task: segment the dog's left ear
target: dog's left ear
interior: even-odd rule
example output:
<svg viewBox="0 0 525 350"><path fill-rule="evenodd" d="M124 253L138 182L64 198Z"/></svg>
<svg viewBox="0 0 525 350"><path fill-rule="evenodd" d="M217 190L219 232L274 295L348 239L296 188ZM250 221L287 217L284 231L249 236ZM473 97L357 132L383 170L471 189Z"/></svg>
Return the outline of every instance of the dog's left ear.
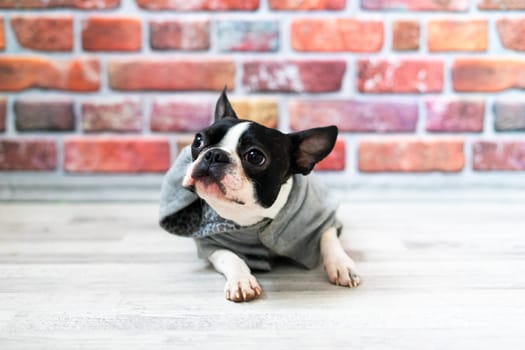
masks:
<svg viewBox="0 0 525 350"><path fill-rule="evenodd" d="M315 164L327 156L332 150L335 144L338 134L338 130L336 126L329 126L327 127L315 128L295 133L289 134L292 145L292 156L291 154L292 165L291 169L292 173L299 173L306 175L311 172Z"/></svg>
<svg viewBox="0 0 525 350"><path fill-rule="evenodd" d="M215 121L221 120L222 119L228 117L238 118L229 101L227 97L226 90L227 92L227 87L225 86L216 104L215 111Z"/></svg>

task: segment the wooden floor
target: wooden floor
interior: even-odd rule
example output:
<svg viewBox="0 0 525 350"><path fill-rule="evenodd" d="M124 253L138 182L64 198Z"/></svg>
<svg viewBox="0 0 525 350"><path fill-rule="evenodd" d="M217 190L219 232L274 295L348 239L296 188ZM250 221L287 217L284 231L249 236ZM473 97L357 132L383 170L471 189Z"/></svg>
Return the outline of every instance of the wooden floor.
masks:
<svg viewBox="0 0 525 350"><path fill-rule="evenodd" d="M157 204L0 204L0 349L237 349L329 349L333 348L358 349L525 349L525 201L429 200L403 201L371 200L344 204L340 213L346 226L343 240L358 263L364 283L354 290L329 285L322 269L307 271L287 265L257 276L264 290L263 298L251 303L235 304L223 298L223 278L196 257L192 240L171 236L157 227Z"/></svg>

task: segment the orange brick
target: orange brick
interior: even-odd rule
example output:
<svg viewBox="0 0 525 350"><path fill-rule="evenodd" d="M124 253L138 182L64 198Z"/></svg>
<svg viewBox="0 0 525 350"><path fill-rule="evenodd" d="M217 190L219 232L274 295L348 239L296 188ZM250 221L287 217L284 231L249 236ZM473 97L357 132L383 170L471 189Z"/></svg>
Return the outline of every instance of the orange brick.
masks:
<svg viewBox="0 0 525 350"><path fill-rule="evenodd" d="M504 47L510 49L518 51L525 51L525 19L521 18L517 19L510 19L506 18L504 19L499 19L497 22L497 28L500 39Z"/></svg>
<svg viewBox="0 0 525 350"><path fill-rule="evenodd" d="M141 27L140 20L136 18L124 18L92 17L83 21L82 40L82 45L85 50L92 51L138 51L141 47Z"/></svg>
<svg viewBox="0 0 525 350"><path fill-rule="evenodd" d="M120 173L155 172L163 172L167 170L170 164L170 147L168 138L153 137L145 138L105 137L69 137L64 142L64 169L69 172L78 172L82 173L89 172Z"/></svg>
<svg viewBox="0 0 525 350"><path fill-rule="evenodd" d="M482 10L525 10L525 0L478 0L478 8Z"/></svg>
<svg viewBox="0 0 525 350"><path fill-rule="evenodd" d="M17 9L35 9L58 8L73 8L82 10L101 9L108 9L117 7L120 3L120 0L98 0L96 1L90 0L18 0L2 0L0 3L0 8Z"/></svg>
<svg viewBox="0 0 525 350"><path fill-rule="evenodd" d="M428 22L427 31L427 43L429 51L435 52L438 51L486 51L488 46L488 37L487 20L458 21L446 20L436 20Z"/></svg>
<svg viewBox="0 0 525 350"><path fill-rule="evenodd" d="M346 0L303 0L299 1L295 0L269 0L269 4L271 9L276 10L340 10L344 9L346 4Z"/></svg>
<svg viewBox="0 0 525 350"><path fill-rule="evenodd" d="M294 49L300 51L322 51L335 52L340 51L363 52L376 52L380 50L383 44L383 23L379 21L364 21L349 19L303 19L292 22L291 33L291 44Z"/></svg>
<svg viewBox="0 0 525 350"><path fill-rule="evenodd" d="M360 142L358 152L359 162L359 170L365 172L429 172L433 171L448 172L458 172L462 170L464 166L465 160L462 140L423 140L401 139L396 139L392 140L388 140L366 141Z"/></svg>
<svg viewBox="0 0 525 350"><path fill-rule="evenodd" d="M71 16L53 17L18 16L11 17L11 25L19 43L24 47L36 50L57 51L71 51L73 47L73 19Z"/></svg>
<svg viewBox="0 0 525 350"><path fill-rule="evenodd" d="M456 59L453 64L452 69L452 79L454 90L462 92L496 92L508 89L515 88L525 89L525 60L511 59L466 58L464 59Z"/></svg>
<svg viewBox="0 0 525 350"><path fill-rule="evenodd" d="M166 10L189 11L224 11L228 10L251 11L256 10L259 6L259 0L210 0L188 1L158 0L136 0L139 7L151 10Z"/></svg>
<svg viewBox="0 0 525 350"><path fill-rule="evenodd" d="M0 58L0 91L17 91L29 88L39 88L54 89L76 91L95 91L99 89L100 83L100 62L95 59L90 59L84 58L65 60L52 60L47 58L31 56L4 56Z"/></svg>
<svg viewBox="0 0 525 350"><path fill-rule="evenodd" d="M220 60L198 60L163 58L127 58L123 59L111 59L108 64L109 84L111 88L118 90L210 90L219 91L223 89L225 85L230 89L234 87L235 66L233 61L224 59Z"/></svg>
<svg viewBox="0 0 525 350"><path fill-rule="evenodd" d="M394 50L402 51L403 50L415 50L419 49L419 45L420 27L418 21L395 21L392 25L392 29L393 33L392 38L392 46Z"/></svg>
<svg viewBox="0 0 525 350"><path fill-rule="evenodd" d="M421 93L438 92L442 91L444 75L444 65L442 61L427 59L393 59L389 60L381 59L374 60L366 59L361 59L357 61L357 82L359 91L367 93Z"/></svg>
<svg viewBox="0 0 525 350"><path fill-rule="evenodd" d="M1 17L0 19L0 50L3 50L5 47L5 40L4 25L4 21Z"/></svg>

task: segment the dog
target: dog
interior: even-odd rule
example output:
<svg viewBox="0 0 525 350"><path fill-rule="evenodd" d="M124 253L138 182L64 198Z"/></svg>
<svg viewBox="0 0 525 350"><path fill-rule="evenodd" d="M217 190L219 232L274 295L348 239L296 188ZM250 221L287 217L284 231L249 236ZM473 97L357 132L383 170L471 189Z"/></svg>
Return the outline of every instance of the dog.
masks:
<svg viewBox="0 0 525 350"><path fill-rule="evenodd" d="M273 262L280 258L286 258L307 268L315 268L321 258L330 282L339 286L356 287L361 283L354 261L346 254L338 238L342 227L335 215L337 204L331 201L323 189L309 174L317 163L327 156L334 147L338 132L337 126L320 127L287 134L238 117L229 102L225 87L216 104L213 124L195 135L192 145L184 148L164 178L161 192L160 225L170 233L195 238L199 257L209 260L216 270L225 276L225 298L237 302L254 300L262 294L262 288L250 270L270 270Z"/></svg>

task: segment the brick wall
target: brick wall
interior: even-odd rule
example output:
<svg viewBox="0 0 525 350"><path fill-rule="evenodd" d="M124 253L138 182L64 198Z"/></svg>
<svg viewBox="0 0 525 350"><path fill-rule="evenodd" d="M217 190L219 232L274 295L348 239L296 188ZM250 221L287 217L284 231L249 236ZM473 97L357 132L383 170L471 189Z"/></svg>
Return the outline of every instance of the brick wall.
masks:
<svg viewBox="0 0 525 350"><path fill-rule="evenodd" d="M317 167L343 182L371 179L379 174L415 173L424 178L436 172L462 179L490 177L494 173L525 177L525 0L304 0L205 0L195 1L141 0L0 0L0 170L3 175L34 176L45 173L66 179L81 174L131 174L164 172L192 132L209 124L213 104L225 83L239 115L288 131L336 123L342 132L333 153Z"/></svg>

